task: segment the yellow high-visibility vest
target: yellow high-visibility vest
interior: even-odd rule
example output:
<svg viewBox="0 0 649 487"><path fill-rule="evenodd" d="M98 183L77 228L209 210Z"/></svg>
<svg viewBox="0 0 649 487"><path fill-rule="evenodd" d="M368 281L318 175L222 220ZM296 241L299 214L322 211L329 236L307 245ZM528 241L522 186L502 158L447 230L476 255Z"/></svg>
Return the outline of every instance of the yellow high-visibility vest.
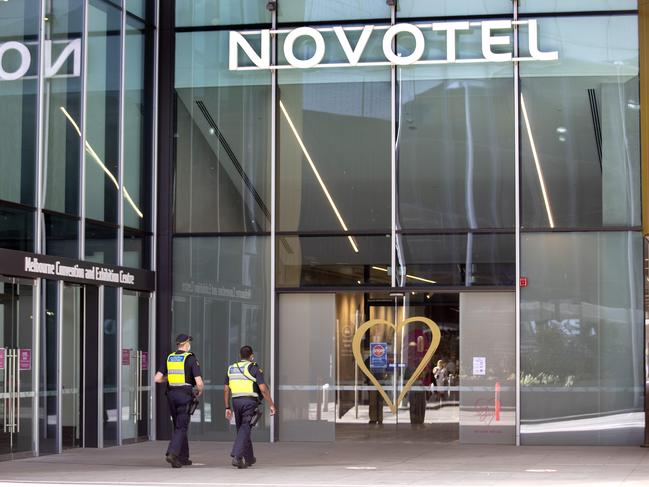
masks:
<svg viewBox="0 0 649 487"><path fill-rule="evenodd" d="M186 358L193 354L189 352L178 353L174 352L169 355L167 359L167 364L168 384L171 386L190 386L192 385L186 382L185 371L185 366Z"/></svg>
<svg viewBox="0 0 649 487"><path fill-rule="evenodd" d="M256 379L249 371L249 367L253 364L247 360L230 365L228 369L228 374L229 387L233 397L244 397L244 396L259 397L255 389Z"/></svg>

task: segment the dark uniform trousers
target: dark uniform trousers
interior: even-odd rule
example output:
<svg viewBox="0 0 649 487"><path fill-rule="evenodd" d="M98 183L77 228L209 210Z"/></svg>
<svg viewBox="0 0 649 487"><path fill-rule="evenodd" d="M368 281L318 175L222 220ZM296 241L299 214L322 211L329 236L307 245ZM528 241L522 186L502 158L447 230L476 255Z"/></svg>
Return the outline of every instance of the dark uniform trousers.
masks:
<svg viewBox="0 0 649 487"><path fill-rule="evenodd" d="M231 454L232 457L245 459L247 461L254 459L253 448L251 438L251 430L252 428L250 423L256 411L258 403L257 399L253 397L237 397L233 399L233 410L235 419L237 434Z"/></svg>
<svg viewBox="0 0 649 487"><path fill-rule="evenodd" d="M189 459L189 451L188 438L187 434L190 421L189 411L193 397L192 391L192 387L169 387L167 394L169 408L173 423L174 429L168 449L167 454L175 454L180 460L185 461Z"/></svg>

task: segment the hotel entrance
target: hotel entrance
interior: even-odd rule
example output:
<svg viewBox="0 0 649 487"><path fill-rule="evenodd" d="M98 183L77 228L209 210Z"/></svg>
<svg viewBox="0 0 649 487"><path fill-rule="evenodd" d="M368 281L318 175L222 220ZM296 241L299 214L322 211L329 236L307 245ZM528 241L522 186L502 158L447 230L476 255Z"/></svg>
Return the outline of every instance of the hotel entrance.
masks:
<svg viewBox="0 0 649 487"><path fill-rule="evenodd" d="M512 292L435 292L431 291L383 292L364 292L280 294L279 299L279 400L283 408L277 429L280 441L411 441L515 444L515 300Z"/></svg>

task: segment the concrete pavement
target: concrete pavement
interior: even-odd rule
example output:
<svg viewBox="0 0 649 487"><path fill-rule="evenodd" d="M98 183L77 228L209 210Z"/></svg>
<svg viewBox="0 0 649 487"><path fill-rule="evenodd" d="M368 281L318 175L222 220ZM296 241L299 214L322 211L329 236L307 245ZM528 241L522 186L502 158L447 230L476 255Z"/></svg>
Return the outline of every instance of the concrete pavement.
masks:
<svg viewBox="0 0 649 487"><path fill-rule="evenodd" d="M0 487L10 484L34 487L56 484L86 484L94 487L122 485L201 486L292 487L429 486L649 486L649 449L630 447L514 447L448 444L344 442L332 443L281 443L256 445L257 465L245 470L238 470L229 465L229 443L191 442L194 466L172 470L162 457L167 443L151 442L100 450L92 449L69 451L61 455L19 460L0 463Z"/></svg>

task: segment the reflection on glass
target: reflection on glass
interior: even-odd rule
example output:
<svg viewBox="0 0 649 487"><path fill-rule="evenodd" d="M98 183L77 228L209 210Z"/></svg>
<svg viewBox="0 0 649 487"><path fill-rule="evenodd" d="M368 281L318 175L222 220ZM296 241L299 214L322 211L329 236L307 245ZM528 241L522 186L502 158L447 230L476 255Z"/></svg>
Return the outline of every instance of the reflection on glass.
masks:
<svg viewBox="0 0 649 487"><path fill-rule="evenodd" d="M124 232L123 265L126 267L150 269L148 247L148 240L146 235L141 233L125 229Z"/></svg>
<svg viewBox="0 0 649 487"><path fill-rule="evenodd" d="M118 206L117 201L118 186L117 181L119 154L119 120L120 62L120 37L121 15L118 9L103 2L91 0L89 4L88 17L88 64L86 126L87 135L86 148L85 178L86 216L96 220L116 223ZM71 120L76 120L70 115Z"/></svg>
<svg viewBox="0 0 649 487"><path fill-rule="evenodd" d="M46 213L44 213L45 227L45 248L44 250L46 254L77 259L79 258L79 219Z"/></svg>
<svg viewBox="0 0 649 487"><path fill-rule="evenodd" d="M293 0L287 1L285 0L279 3L278 14L278 18L279 22L332 21L360 19L385 19L390 17L390 9L384 0L338 0L335 2L323 2L319 0Z"/></svg>
<svg viewBox="0 0 649 487"><path fill-rule="evenodd" d="M149 135L146 130L148 118L146 110L151 110L149 91L146 86L153 86L147 76L147 60L147 35L144 26L129 18L126 27L125 49L124 136L124 225L134 228L146 228L149 216L147 210L148 206L145 202L149 195L149 163L150 151L148 143Z"/></svg>
<svg viewBox="0 0 649 487"><path fill-rule="evenodd" d="M522 221L526 228L597 228L609 226L632 226L640 224L640 158L639 95L637 45L637 18L629 16L597 18L544 19L540 21L540 45L543 50L555 49L561 54L558 61L544 63L544 70L533 63L521 64L522 162Z"/></svg>
<svg viewBox="0 0 649 487"><path fill-rule="evenodd" d="M58 305L58 282L43 280L43 299L42 318L40 330L40 345L39 416L39 454L46 454L58 453L59 428L58 415L58 403L57 399L58 393L58 318L60 311Z"/></svg>
<svg viewBox="0 0 649 487"><path fill-rule="evenodd" d="M176 0L176 11L175 18L177 27L220 25L271 23L271 13L266 7L267 2L260 0Z"/></svg>
<svg viewBox="0 0 649 487"><path fill-rule="evenodd" d="M277 237L277 286L291 288L317 286L331 286L390 285L388 270L390 263L390 236L352 236L359 250L355 252L348 237L342 236L286 236Z"/></svg>
<svg viewBox="0 0 649 487"><path fill-rule="evenodd" d="M519 13L566 12L621 10L637 10L638 6L637 0L590 0L587 2L580 0L522 0L519 5Z"/></svg>
<svg viewBox="0 0 649 487"><path fill-rule="evenodd" d="M491 0L487 1L463 0L437 0L433 1L411 0L399 0L397 3L397 18L426 17L437 17L465 15L476 16L486 14L513 14L513 3L509 0Z"/></svg>
<svg viewBox="0 0 649 487"><path fill-rule="evenodd" d="M463 286L467 287L488 286L513 286L515 282L515 239L513 233L494 234L469 233L452 235L408 235L398 236L397 260L403 263L398 285L413 286L425 286L433 283L442 286Z"/></svg>
<svg viewBox="0 0 649 487"><path fill-rule="evenodd" d="M117 288L105 286L104 291L104 301L103 306L104 312L102 333L103 351L103 404L102 421L104 446L113 446L118 444L118 407L117 403L118 397L118 366L120 358L119 353L117 326L118 328L117 314L118 292Z"/></svg>
<svg viewBox="0 0 649 487"><path fill-rule="evenodd" d="M223 421L223 378L227 365L238 359L240 347L244 344L252 345L256 359L266 370L270 365L270 292L268 288L270 267L270 237L192 237L174 239L173 287L173 334L188 333L193 337L192 351L196 353L200 361L203 374L207 378L206 389L202 402L203 410L199 422L193 422L191 428L193 437L208 440L231 441L231 433L227 422ZM253 438L268 440L269 424L265 418L253 431ZM171 350L161 350L162 355Z"/></svg>
<svg viewBox="0 0 649 487"><path fill-rule="evenodd" d="M81 106L81 76L67 77L63 75L73 72L73 57L69 57L59 72L60 76L45 78L46 88L46 103L47 115L44 120L46 124L46 143L44 149L44 178L42 190L45 208L58 212L79 215L79 178L81 147L81 141L75 128L66 117L66 112L75 120L80 120ZM56 42L79 38L82 28L83 0L66 0L46 3L48 9L47 38L56 41L52 44L53 50L52 59L57 59L59 54L67 44Z"/></svg>
<svg viewBox="0 0 649 487"><path fill-rule="evenodd" d="M117 264L117 227L86 221L85 228L85 259L96 263Z"/></svg>
<svg viewBox="0 0 649 487"><path fill-rule="evenodd" d="M522 290L521 307L521 421L521 439L526 444L641 444L644 433L643 315L642 236L638 232L608 232L604 233L579 233L525 234L522 239L522 274L530 277L528 286Z"/></svg>
<svg viewBox="0 0 649 487"><path fill-rule="evenodd" d="M398 227L404 229L461 228L514 228L514 151L513 78L491 79L427 79L428 68L413 68L405 74L406 80L400 83L401 110L399 128L399 216Z"/></svg>
<svg viewBox="0 0 649 487"><path fill-rule="evenodd" d="M37 43L29 42L27 46L30 52L31 64L24 76L16 80L0 80L0 131L3 141L0 146L0 199L31 205L35 204L35 195L34 186L37 155L37 89L36 68L38 64L38 56ZM40 1L34 0L26 0L19 2L0 2L0 30L3 42L15 41L24 43L38 38ZM15 49L9 49L2 57L2 69L9 74L20 70L22 59L20 55Z"/></svg>
<svg viewBox="0 0 649 487"><path fill-rule="evenodd" d="M281 84L281 114L279 118L279 226L282 231L316 231L385 230L390 228L390 98L389 83L380 81L369 82ZM356 251L357 244L350 240L349 245Z"/></svg>
<svg viewBox="0 0 649 487"><path fill-rule="evenodd" d="M0 204L0 248L5 248L32 252L34 248L34 212L31 210L26 210L21 208L17 208L4 204Z"/></svg>
<svg viewBox="0 0 649 487"><path fill-rule="evenodd" d="M270 85L237 87L225 86L196 89L177 89L177 121L178 133L176 159L176 232L257 232L270 230L270 118Z"/></svg>

